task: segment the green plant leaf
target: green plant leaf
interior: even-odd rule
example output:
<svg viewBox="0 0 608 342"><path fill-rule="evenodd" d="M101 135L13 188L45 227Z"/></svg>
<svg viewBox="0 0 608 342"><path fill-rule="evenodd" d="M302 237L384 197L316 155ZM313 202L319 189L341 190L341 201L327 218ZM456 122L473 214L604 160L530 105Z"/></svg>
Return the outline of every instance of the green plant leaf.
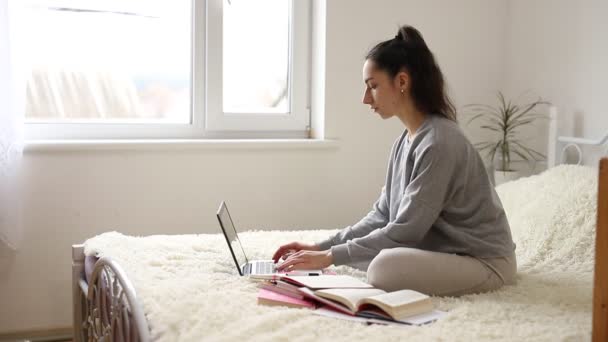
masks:
<svg viewBox="0 0 608 342"><path fill-rule="evenodd" d="M502 93L499 90L498 95L500 101L501 107L498 108L500 109L499 111L504 113L505 112L506 112L508 108L505 102L505 99Z"/></svg>
<svg viewBox="0 0 608 342"><path fill-rule="evenodd" d="M532 156L533 159L539 161L539 160L543 160L547 157L546 156L539 152L529 147L525 146L518 142L513 142L517 145L523 149ZM542 159L536 159L536 157L537 156L538 156ZM536 156L535 155L533 154L536 154Z"/></svg>
<svg viewBox="0 0 608 342"><path fill-rule="evenodd" d="M549 119L546 115L540 114L533 111L533 109L542 104L551 104L539 98L538 100L521 107L510 100L507 101L502 91L498 91L497 96L499 103L497 107L481 104L469 104L464 107L471 109L473 117L468 120L467 125L475 121L484 118L486 122L479 127L502 134L502 139L494 145L488 141L476 146L480 151L489 150L488 156L494 157L500 147L506 164L510 162L510 148L509 143L515 139L519 133L517 128L530 123L538 119ZM524 153L520 149L519 153Z"/></svg>
<svg viewBox="0 0 608 342"><path fill-rule="evenodd" d="M525 119L527 120L520 121L507 127L506 131L509 132L520 126L530 123L536 120L534 119Z"/></svg>
<svg viewBox="0 0 608 342"><path fill-rule="evenodd" d="M502 121L500 121L493 117L487 117L487 113L479 113L472 118L468 120L467 125L471 124L473 121L485 116L485 119L491 123L493 123L504 129L504 125Z"/></svg>
<svg viewBox="0 0 608 342"><path fill-rule="evenodd" d="M520 108L518 107L520 106L514 105L510 108L512 109L511 112L511 117L519 112Z"/></svg>
<svg viewBox="0 0 608 342"><path fill-rule="evenodd" d="M537 160L542 160L546 159L546 155L543 154L539 152L532 149L529 149L529 153L532 155L535 155L540 158Z"/></svg>
<svg viewBox="0 0 608 342"><path fill-rule="evenodd" d="M533 104L530 104L521 112L517 114L512 117L511 116L511 120L516 120L516 119L525 115L529 112L536 107L537 104L535 103L531 103Z"/></svg>
<svg viewBox="0 0 608 342"><path fill-rule="evenodd" d="M543 101L540 99L534 102L529 104L528 104L522 112L514 116L510 119L515 120L524 116L528 113L533 109L538 106L544 104L550 104L550 103L546 101Z"/></svg>
<svg viewBox="0 0 608 342"><path fill-rule="evenodd" d="M501 128L497 128L492 126L484 125L480 126L480 128L482 128L498 132L501 132L502 134L503 130Z"/></svg>
<svg viewBox="0 0 608 342"><path fill-rule="evenodd" d="M467 125L471 124L473 121L481 117L483 117L487 115L486 113L480 113L478 114L477 114L473 117L467 121Z"/></svg>
<svg viewBox="0 0 608 342"><path fill-rule="evenodd" d="M510 122L506 130L510 132L513 129L526 124L534 122L538 120L543 119L542 117L537 117L527 116L526 119L521 118L515 121Z"/></svg>
<svg viewBox="0 0 608 342"><path fill-rule="evenodd" d="M513 111L513 107L511 101L509 100L505 108L505 117L508 121L508 119Z"/></svg>
<svg viewBox="0 0 608 342"><path fill-rule="evenodd" d="M546 115L538 113L531 113L529 114L524 116L520 116L519 118L511 120L508 124L512 124L520 121L525 119L529 119L533 118L538 119L551 119Z"/></svg>
<svg viewBox="0 0 608 342"><path fill-rule="evenodd" d="M522 158L527 161L531 160L529 159L530 157L526 155L522 152L520 151L516 148L515 147L512 151L516 154Z"/></svg>
<svg viewBox="0 0 608 342"><path fill-rule="evenodd" d="M488 120L493 123L497 125L502 129L500 130L504 130L504 122L502 121L497 120L493 118L489 118Z"/></svg>
<svg viewBox="0 0 608 342"><path fill-rule="evenodd" d="M488 143L488 144L478 148L476 149L480 152L486 151L485 150L493 148L494 145L495 147L495 143L491 142L493 143Z"/></svg>
<svg viewBox="0 0 608 342"><path fill-rule="evenodd" d="M513 150L515 151L516 150L526 156L526 160L529 160L530 158L534 159L534 156L530 154L530 151L522 145L517 143L513 142L513 146L514 146Z"/></svg>

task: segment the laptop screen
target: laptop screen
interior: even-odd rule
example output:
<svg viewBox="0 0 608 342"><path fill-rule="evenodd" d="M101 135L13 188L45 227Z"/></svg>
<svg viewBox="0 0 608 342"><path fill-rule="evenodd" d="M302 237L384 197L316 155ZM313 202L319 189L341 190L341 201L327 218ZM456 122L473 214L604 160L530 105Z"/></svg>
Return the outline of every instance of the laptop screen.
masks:
<svg viewBox="0 0 608 342"><path fill-rule="evenodd" d="M236 263L239 269L239 271L242 275L242 268L248 261L244 251L238 237L236 230L225 203L222 202L218 211L217 216Z"/></svg>

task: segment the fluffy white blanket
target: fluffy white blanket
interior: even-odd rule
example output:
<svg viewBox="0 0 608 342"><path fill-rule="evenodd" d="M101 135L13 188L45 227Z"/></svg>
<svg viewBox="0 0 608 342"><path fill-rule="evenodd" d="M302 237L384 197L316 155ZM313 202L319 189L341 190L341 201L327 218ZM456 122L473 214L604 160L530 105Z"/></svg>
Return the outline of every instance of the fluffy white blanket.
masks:
<svg viewBox="0 0 608 342"><path fill-rule="evenodd" d="M495 292L454 298L433 298L438 307L449 312L447 316L430 325L418 327L373 326L314 315L310 310L260 306L256 304L256 284L238 276L222 234L133 237L110 231L86 241L85 251L87 255L110 256L121 264L132 281L144 308L153 338L162 341L239 340L288 340L303 341L332 340L337 341L372 340L387 341L394 340L425 341L440 340L463 341L524 341L589 340L591 332L592 284L596 214L597 170L589 167L559 166L541 174L501 185L497 189L508 216L516 244L519 268L517 285L505 287ZM269 258L274 249L282 243L293 240L317 241L334 232L325 230L303 231L252 231L242 233L242 242L252 258ZM337 272L365 279L364 272L343 266L335 268Z"/></svg>

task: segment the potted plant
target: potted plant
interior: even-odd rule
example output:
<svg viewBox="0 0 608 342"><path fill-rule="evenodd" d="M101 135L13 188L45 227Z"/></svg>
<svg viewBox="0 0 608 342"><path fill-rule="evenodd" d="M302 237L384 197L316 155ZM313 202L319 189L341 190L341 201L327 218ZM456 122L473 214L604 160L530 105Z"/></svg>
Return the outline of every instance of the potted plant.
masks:
<svg viewBox="0 0 608 342"><path fill-rule="evenodd" d="M465 106L472 116L468 121L467 125L479 119L484 119L485 123L479 127L493 132L497 137L491 140L479 142L473 145L481 152L487 151L487 156L494 167L494 180L496 185L515 179L519 176L519 172L512 167L512 157L516 155L526 161L539 161L544 160L545 156L539 152L527 146L518 136L518 129L533 122L538 119L548 119L545 115L535 112L540 105L549 105L550 103L540 99L521 106L506 100L502 92L498 92L498 106L493 106L482 104L470 104ZM495 166L495 158L498 153L499 159Z"/></svg>

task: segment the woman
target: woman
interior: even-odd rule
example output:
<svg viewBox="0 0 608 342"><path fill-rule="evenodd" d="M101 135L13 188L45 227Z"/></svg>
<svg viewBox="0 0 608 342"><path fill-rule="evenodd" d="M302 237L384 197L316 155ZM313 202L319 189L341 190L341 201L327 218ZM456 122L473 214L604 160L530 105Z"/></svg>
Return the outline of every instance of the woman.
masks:
<svg viewBox="0 0 608 342"><path fill-rule="evenodd" d="M496 290L505 284L514 284L516 269L515 248L506 216L501 203L489 179L480 155L463 134L456 121L455 109L445 91L443 76L432 54L418 31L410 26L402 26L395 38L380 43L368 53L363 69L363 78L366 88L363 101L384 119L396 116L406 128L395 142L391 151L385 185L371 212L359 222L344 229L331 238L315 244L292 242L278 248L273 257L275 262L286 259L277 267L281 270L325 268L330 265L349 265L367 271L368 282L376 287L389 291L412 289L432 295L452 296Z"/></svg>

